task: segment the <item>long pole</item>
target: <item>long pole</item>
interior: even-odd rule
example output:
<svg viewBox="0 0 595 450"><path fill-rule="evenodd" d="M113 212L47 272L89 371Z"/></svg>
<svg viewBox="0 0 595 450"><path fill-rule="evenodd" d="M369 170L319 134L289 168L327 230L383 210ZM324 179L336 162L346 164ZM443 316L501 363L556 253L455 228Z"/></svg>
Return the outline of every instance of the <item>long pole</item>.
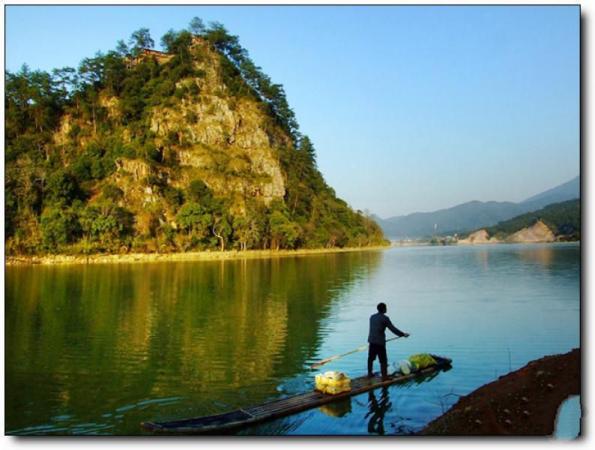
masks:
<svg viewBox="0 0 595 450"><path fill-rule="evenodd" d="M368 344L365 344L355 349L345 353L332 356L322 360L315 363L310 366L311 369L315 369L320 367L330 362L341 358L357 352L363 351L368 348ZM398 336L386 340L386 342L392 341L400 338L402 336Z"/></svg>

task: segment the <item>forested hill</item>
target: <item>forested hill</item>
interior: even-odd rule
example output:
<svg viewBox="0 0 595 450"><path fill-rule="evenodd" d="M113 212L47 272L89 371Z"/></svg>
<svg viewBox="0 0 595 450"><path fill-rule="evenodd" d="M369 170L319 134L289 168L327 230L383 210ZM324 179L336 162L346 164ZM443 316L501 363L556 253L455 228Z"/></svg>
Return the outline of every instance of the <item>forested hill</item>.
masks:
<svg viewBox="0 0 595 450"><path fill-rule="evenodd" d="M276 84L253 63L239 41L217 22L206 27L195 17L187 30L167 32L160 40L165 52L153 51L154 42L146 28L134 32L128 42L119 41L115 50L84 59L77 68L60 68L49 73L22 68L18 73L6 73L6 156L5 213L6 246L8 254L184 251L214 249L279 249L356 246L385 244L384 236L376 223L338 198L317 169L313 143L301 132L280 84Z"/></svg>
<svg viewBox="0 0 595 450"><path fill-rule="evenodd" d="M576 199L549 205L542 209L521 215L509 220L501 222L494 226L487 228L488 235L497 239L504 239L518 231L532 226L539 221L543 222L552 232L557 237L566 240L580 240L581 232L581 223L580 200Z"/></svg>

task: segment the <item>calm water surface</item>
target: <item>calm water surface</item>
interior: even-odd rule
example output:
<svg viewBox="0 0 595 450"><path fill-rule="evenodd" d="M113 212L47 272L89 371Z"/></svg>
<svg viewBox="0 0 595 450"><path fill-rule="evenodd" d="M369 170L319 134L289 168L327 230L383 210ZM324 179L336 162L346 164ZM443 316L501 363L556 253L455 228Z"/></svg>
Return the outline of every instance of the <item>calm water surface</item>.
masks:
<svg viewBox="0 0 595 450"><path fill-rule="evenodd" d="M430 379L386 388L241 431L245 434L405 434L417 431L470 391L536 358L580 346L580 246L576 244L401 248L379 251L255 260L56 267L7 267L6 272L5 335L6 373L5 428L9 434L143 434L138 423L148 420L169 420L217 413L309 390L314 376L308 366L319 359L352 349L366 342L368 318L379 301L387 302L390 319L412 337L387 344L390 362L418 352L431 352L453 357L453 368ZM324 366L324 370L342 370L355 377L364 374L366 353L358 353Z"/></svg>

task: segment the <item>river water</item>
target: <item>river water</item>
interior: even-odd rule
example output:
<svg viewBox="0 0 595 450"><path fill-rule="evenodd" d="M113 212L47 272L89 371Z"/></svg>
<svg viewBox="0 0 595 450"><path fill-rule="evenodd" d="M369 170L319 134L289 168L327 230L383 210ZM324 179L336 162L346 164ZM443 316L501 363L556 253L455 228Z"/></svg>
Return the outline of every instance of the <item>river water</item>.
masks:
<svg viewBox="0 0 595 450"><path fill-rule="evenodd" d="M379 301L385 301L393 324L412 335L388 344L389 361L397 361L417 352L431 352L453 358L453 368L432 378L387 388L243 430L239 434L362 434L409 434L417 431L467 393L543 355L566 352L580 345L580 244L574 244L392 248L388 250L266 259L52 267L28 266L6 268L5 313L5 427L7 434L143 434L139 422L170 420L219 413L312 389L313 374L308 365L320 359L350 350L366 342L368 318ZM363 351L326 365L322 370L341 370L353 377L365 374L366 355Z"/></svg>

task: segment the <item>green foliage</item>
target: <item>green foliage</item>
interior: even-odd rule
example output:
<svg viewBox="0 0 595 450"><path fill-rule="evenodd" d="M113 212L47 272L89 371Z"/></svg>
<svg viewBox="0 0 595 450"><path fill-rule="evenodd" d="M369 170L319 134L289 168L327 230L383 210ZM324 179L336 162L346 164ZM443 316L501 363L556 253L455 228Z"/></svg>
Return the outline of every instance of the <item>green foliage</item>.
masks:
<svg viewBox="0 0 595 450"><path fill-rule="evenodd" d="M64 93L59 82L53 79L48 73L40 71L31 72L25 64L17 74L6 72L5 94L5 122L6 156L7 162L14 161L19 157L28 156L37 164L41 164L49 159L52 133L57 126L68 99L64 97Z"/></svg>
<svg viewBox="0 0 595 450"><path fill-rule="evenodd" d="M79 237L80 231L80 226L77 216L71 208L49 207L44 210L41 216L41 226L43 239L43 243L46 249L51 251L55 251L59 250L61 246L74 242Z"/></svg>
<svg viewBox="0 0 595 450"><path fill-rule="evenodd" d="M227 217L223 214L215 216L214 221L211 228L214 235L219 240L220 246L220 251L224 251L229 241L232 234L232 228Z"/></svg>
<svg viewBox="0 0 595 450"><path fill-rule="evenodd" d="M140 28L140 29L132 33L129 42L133 54L138 54L141 49L146 48L154 48L154 42L151 37L149 29L145 28Z"/></svg>
<svg viewBox="0 0 595 450"><path fill-rule="evenodd" d="M140 149L139 155L144 159L149 162L154 162L159 163L163 161L163 155L161 150L155 146L155 144L151 142L146 142Z"/></svg>
<svg viewBox="0 0 595 450"><path fill-rule="evenodd" d="M515 217L509 220L501 222L494 226L487 229L488 235L500 238L504 238L524 228L532 226L539 220L543 221L552 231L557 236L564 236L567 240L580 239L581 229L581 223L580 200L576 199L549 205L542 209Z"/></svg>
<svg viewBox="0 0 595 450"><path fill-rule="evenodd" d="M164 47L167 53L175 55L175 58L179 58L178 63L189 60L191 58L190 49L192 42L192 34L188 31L184 30L177 32L170 29L161 39L161 43Z"/></svg>
<svg viewBox="0 0 595 450"><path fill-rule="evenodd" d="M229 34L223 25L215 22L207 26L195 17L187 30L169 31L160 39L169 57L155 57L143 51L154 46L149 30L142 28L134 32L127 44L121 39L114 50L83 59L77 69L66 67L48 73L23 67L16 73L7 72L5 84L5 227L8 249L13 252L66 251L119 251L123 248L144 251L240 248L238 249L360 246L383 243L382 233L376 224L337 198L316 167L316 151L308 137L301 135L282 86L273 82L250 58L237 37ZM200 122L197 112L185 111L184 123L174 125L165 136L154 129L154 108L175 108L182 103L198 103L205 101L201 95L202 78L207 73L197 67L213 58L224 86L217 86L214 92L235 109L245 100L258 103L266 132L291 138L286 148L278 149L286 190L285 197L266 204L261 194L213 192L202 178L197 178L178 188L171 184L172 179L180 180L181 169L176 156L178 150L189 145L186 128ZM250 158L213 145L207 149L215 172L225 180L243 180L258 184ZM150 168L149 175L136 186L126 186L127 195L136 196L129 211L121 182L129 175L114 172L124 158L141 160L140 169ZM216 114L215 106L211 105L203 114Z"/></svg>
<svg viewBox="0 0 595 450"><path fill-rule="evenodd" d="M180 209L176 217L177 222L182 230L199 238L200 239L207 237L209 234L209 228L213 222L213 217L204 207L197 203L193 202L190 202L183 205Z"/></svg>
<svg viewBox="0 0 595 450"><path fill-rule="evenodd" d="M109 248L114 244L118 245L133 233L134 217L131 212L121 207L113 206L113 203L108 201L102 204L84 207L81 211L79 217L80 225L83 235L92 242L100 242L105 247Z"/></svg>
<svg viewBox="0 0 595 450"><path fill-rule="evenodd" d="M291 221L285 208L277 203L273 208L270 213L268 220L269 229L271 238L271 248L277 250L280 248L293 248L300 234L300 230L298 226Z"/></svg>
<svg viewBox="0 0 595 450"><path fill-rule="evenodd" d="M203 21L199 17L195 17L190 21L189 28L190 32L194 34L195 35L203 35L206 30L206 28Z"/></svg>
<svg viewBox="0 0 595 450"><path fill-rule="evenodd" d="M246 210L245 215L241 215L235 216L232 220L232 240L236 243L240 250L259 248L263 248L263 242L268 236L267 231L268 227L266 209L262 204L252 200L246 202Z"/></svg>
<svg viewBox="0 0 595 450"><path fill-rule="evenodd" d="M190 200L201 203L209 208L213 201L213 196L211 191L208 187L201 179L196 179L191 181L188 187L188 196Z"/></svg>
<svg viewBox="0 0 595 450"><path fill-rule="evenodd" d="M184 202L184 195L183 191L177 188L167 185L163 189L163 196L166 200L169 205L175 210L179 208Z"/></svg>
<svg viewBox="0 0 595 450"><path fill-rule="evenodd" d="M46 200L50 203L69 205L76 199L82 199L84 195L75 176L64 170L58 168L50 177L47 182L46 191Z"/></svg>
<svg viewBox="0 0 595 450"><path fill-rule="evenodd" d="M102 191L102 195L105 200L115 203L123 199L124 194L122 190L117 186L110 183L103 186Z"/></svg>
<svg viewBox="0 0 595 450"><path fill-rule="evenodd" d="M27 232L23 230L27 230L32 222L37 223L43 207L43 194L46 174L31 167L13 167L9 165L5 173L5 230L7 238L17 235L19 231L23 231L25 237Z"/></svg>
<svg viewBox="0 0 595 450"><path fill-rule="evenodd" d="M119 156L117 150L108 153L106 146L100 146L98 142L92 140L74 162L72 166L73 175L79 180L83 181L94 180L100 180L112 173L115 169L115 157Z"/></svg>

